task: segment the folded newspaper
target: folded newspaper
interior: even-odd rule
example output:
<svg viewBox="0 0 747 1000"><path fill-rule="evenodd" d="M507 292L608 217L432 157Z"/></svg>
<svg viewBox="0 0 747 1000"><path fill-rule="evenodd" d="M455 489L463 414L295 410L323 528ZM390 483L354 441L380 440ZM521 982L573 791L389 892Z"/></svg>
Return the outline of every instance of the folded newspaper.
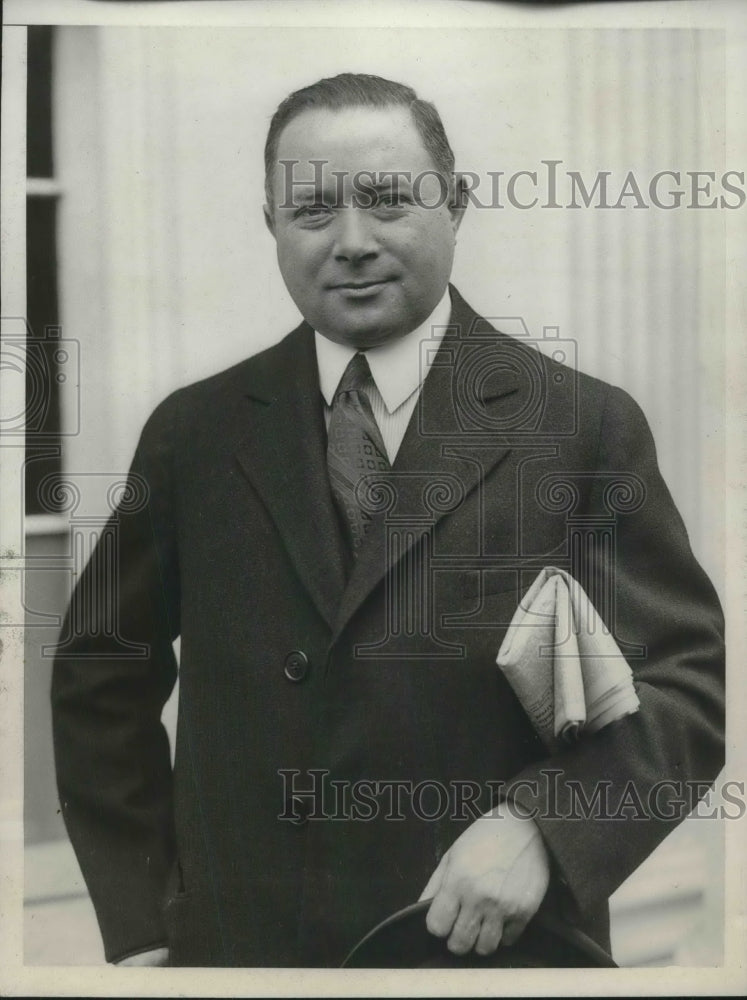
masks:
<svg viewBox="0 0 747 1000"><path fill-rule="evenodd" d="M539 735L550 749L557 749L578 739L582 732L594 733L611 722L638 711L639 705L630 668L594 606L579 583L568 572L552 567L544 567L518 606L495 661L502 670Z"/></svg>

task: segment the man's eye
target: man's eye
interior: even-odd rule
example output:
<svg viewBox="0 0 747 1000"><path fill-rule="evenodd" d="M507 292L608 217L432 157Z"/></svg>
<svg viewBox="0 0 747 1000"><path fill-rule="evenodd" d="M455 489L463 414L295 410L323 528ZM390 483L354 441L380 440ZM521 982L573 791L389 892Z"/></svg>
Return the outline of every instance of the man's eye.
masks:
<svg viewBox="0 0 747 1000"><path fill-rule="evenodd" d="M395 192L391 192L380 196L377 201L377 207L380 206L387 208L392 208L401 207L409 202L404 194Z"/></svg>
<svg viewBox="0 0 747 1000"><path fill-rule="evenodd" d="M329 206L320 203L320 204L307 205L298 210L296 214L299 217L305 217L311 219L315 219L322 218L329 214L330 210Z"/></svg>

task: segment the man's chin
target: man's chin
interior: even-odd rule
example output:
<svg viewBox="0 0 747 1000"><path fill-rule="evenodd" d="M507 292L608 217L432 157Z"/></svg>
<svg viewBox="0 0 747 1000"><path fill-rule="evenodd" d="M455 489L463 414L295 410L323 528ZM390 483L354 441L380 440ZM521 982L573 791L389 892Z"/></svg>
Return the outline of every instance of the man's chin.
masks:
<svg viewBox="0 0 747 1000"><path fill-rule="evenodd" d="M316 327L317 331L330 340L362 350L366 350L399 339L416 327L416 323L410 327L393 317L384 315L373 315L365 317L359 314L345 317L336 316L334 322Z"/></svg>
<svg viewBox="0 0 747 1000"><path fill-rule="evenodd" d="M378 328L358 330L347 330L337 336L328 338L355 348L359 350L366 350L380 346L405 336L410 331L400 328Z"/></svg>

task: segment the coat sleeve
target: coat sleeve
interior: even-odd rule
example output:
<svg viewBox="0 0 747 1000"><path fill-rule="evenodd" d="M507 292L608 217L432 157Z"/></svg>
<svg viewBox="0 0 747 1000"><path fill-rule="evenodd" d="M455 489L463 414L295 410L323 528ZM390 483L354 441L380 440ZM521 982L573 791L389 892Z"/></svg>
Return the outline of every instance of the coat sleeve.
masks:
<svg viewBox="0 0 747 1000"><path fill-rule="evenodd" d="M716 777L724 762L724 652L722 611L712 585L692 554L685 527L658 469L653 439L642 411L624 391L610 387L602 419L597 467L601 474L589 493L589 513L602 512L603 474L634 473L643 485L643 502L637 510L618 515L614 594L616 637L646 648L643 657L629 659L640 704L639 711L580 741L577 745L521 771L510 797L533 812L563 883L570 892L572 905L581 913L607 899L689 812ZM611 567L591 561L587 574L606 574Z"/></svg>
<svg viewBox="0 0 747 1000"><path fill-rule="evenodd" d="M172 642L179 632L178 566L171 470L172 404L168 400L156 410L143 431L129 476L130 490L109 522L73 592L54 665L51 691L55 758L62 813L97 913L107 960L112 961L166 943L161 911L166 881L174 859L171 768L168 739L161 722L161 711L176 681L176 665Z"/></svg>

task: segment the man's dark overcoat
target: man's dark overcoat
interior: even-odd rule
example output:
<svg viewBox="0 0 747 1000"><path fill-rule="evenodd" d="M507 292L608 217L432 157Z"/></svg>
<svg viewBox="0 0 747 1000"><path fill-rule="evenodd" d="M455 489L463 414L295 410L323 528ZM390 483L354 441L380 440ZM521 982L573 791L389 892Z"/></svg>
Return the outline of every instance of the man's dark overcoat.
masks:
<svg viewBox="0 0 747 1000"><path fill-rule="evenodd" d="M713 781L723 761L722 615L713 589L691 552L683 524L659 472L652 438L640 409L623 391L580 373L489 327L452 288L452 321L425 382L387 486L371 486L363 500L378 510L352 570L330 495L325 460L325 429L312 330L304 323L277 345L218 375L177 391L157 408L143 431L132 469L134 489L112 521L117 544L100 545L78 587L65 625L53 680L54 734L62 810L97 912L109 961L168 942L173 965L338 965L355 942L387 914L416 900L440 858L469 822L471 808L487 809L516 778L508 797L541 810L537 818L554 870L546 903L608 945L608 897L683 816L681 781ZM578 574L632 664L641 711L549 757L494 660L519 599L545 564L563 566ZM179 708L174 771L159 713L177 678L172 641L180 637ZM116 566L116 597L98 618L90 612L108 567Z"/></svg>

